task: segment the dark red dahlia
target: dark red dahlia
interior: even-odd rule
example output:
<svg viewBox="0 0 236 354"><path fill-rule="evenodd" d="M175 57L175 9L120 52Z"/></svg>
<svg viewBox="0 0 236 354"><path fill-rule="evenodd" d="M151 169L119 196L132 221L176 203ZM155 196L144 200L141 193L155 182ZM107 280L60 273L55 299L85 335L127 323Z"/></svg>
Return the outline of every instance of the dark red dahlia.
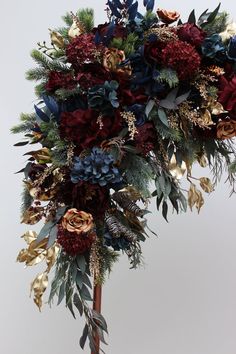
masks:
<svg viewBox="0 0 236 354"><path fill-rule="evenodd" d="M201 59L195 48L191 45L185 42L179 41L173 41L169 42L162 52L162 61L164 65L173 69L176 70L180 80L186 80L194 76L198 70L201 62Z"/></svg>
<svg viewBox="0 0 236 354"><path fill-rule="evenodd" d="M63 225L58 225L57 241L58 243L66 253L72 256L85 253L86 252L91 249L91 247L96 238L96 234L94 232L88 233L83 233L79 234L75 232L70 232L66 230L61 226Z"/></svg>
<svg viewBox="0 0 236 354"><path fill-rule="evenodd" d="M80 151L84 149L94 147L92 146L98 145L104 140L116 136L122 128L122 119L119 111L115 111L114 116L103 116L101 120L102 127L98 121L99 112L91 109L83 110L80 109L73 112L62 112L61 117L59 130L60 130L61 137L69 140L74 142Z"/></svg>
<svg viewBox="0 0 236 354"><path fill-rule="evenodd" d="M178 27L177 34L181 41L184 41L189 43L196 47L199 47L202 43L206 36L206 32L204 31L196 25L192 23L186 23L181 26Z"/></svg>
<svg viewBox="0 0 236 354"><path fill-rule="evenodd" d="M103 219L105 212L108 208L109 204L109 191L108 189L97 184L92 185L86 182L81 182L75 185L73 183L73 206L79 210L83 210L91 214L95 220L98 219Z"/></svg>
<svg viewBox="0 0 236 354"><path fill-rule="evenodd" d="M66 48L66 54L68 62L72 64L72 65L75 69L79 69L83 64L93 62L97 62L98 51L102 49L102 45L97 46L94 41L94 35L92 34L82 34L82 35L75 37Z"/></svg>
<svg viewBox="0 0 236 354"><path fill-rule="evenodd" d="M148 122L137 128L138 133L135 136L135 142L138 149L143 155L147 155L147 153L154 149L155 145L157 141L157 137L155 132L155 128L153 124L154 123Z"/></svg>
<svg viewBox="0 0 236 354"><path fill-rule="evenodd" d="M234 75L231 80L228 80L223 76L220 77L219 81L220 87L219 85L218 100L223 106L223 108L229 112L229 116L234 120L236 120L236 75Z"/></svg>
<svg viewBox="0 0 236 354"><path fill-rule="evenodd" d="M67 89L72 89L76 86L76 82L73 77L71 73L66 73L54 71L52 71L49 73L48 80L46 86L46 90L49 92L54 92L58 89L62 89L60 88Z"/></svg>

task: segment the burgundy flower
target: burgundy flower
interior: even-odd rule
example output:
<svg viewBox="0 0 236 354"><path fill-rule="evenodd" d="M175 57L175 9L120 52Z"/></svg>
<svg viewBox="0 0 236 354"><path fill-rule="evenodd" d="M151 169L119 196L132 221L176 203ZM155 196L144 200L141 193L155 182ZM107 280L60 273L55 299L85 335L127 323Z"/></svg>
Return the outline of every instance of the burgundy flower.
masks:
<svg viewBox="0 0 236 354"><path fill-rule="evenodd" d="M112 37L118 38L122 38L123 40L126 36L127 38L127 29L120 24L116 24L114 28L114 30L112 34ZM105 24L100 24L96 29L95 27L93 31L94 33L98 32L98 33L101 37L105 37L107 35L109 28L110 24L108 23L103 23Z"/></svg>
<svg viewBox="0 0 236 354"><path fill-rule="evenodd" d="M177 33L181 41L184 41L189 43L196 47L199 47L202 43L206 36L206 32L204 31L193 23L186 23L181 26L178 27L178 29Z"/></svg>
<svg viewBox="0 0 236 354"><path fill-rule="evenodd" d="M82 65L86 63L97 62L97 57L99 54L99 50L100 52L103 48L102 44L98 46L97 47L94 41L94 35L92 34L82 34L82 35L75 37L69 44L66 49L66 52L67 60L70 64L71 63L74 68L74 69L79 70Z"/></svg>
<svg viewBox="0 0 236 354"><path fill-rule="evenodd" d="M76 144L80 151L84 149L94 147L92 146L98 145L104 140L113 137L117 135L121 129L122 125L122 119L120 115L119 111L115 111L114 116L104 116L101 121L102 125L101 127L98 121L99 112L91 109L83 110L80 109L73 112L63 112L61 115L60 128L59 126L61 137L72 141Z"/></svg>
<svg viewBox="0 0 236 354"><path fill-rule="evenodd" d="M101 220L104 216L105 212L108 208L109 204L109 191L107 188L99 186L98 184L94 185L90 184L86 182L81 182L77 184L73 184L73 189L72 193L73 197L73 204L76 209L87 211L85 212L91 213L94 219L99 219Z"/></svg>
<svg viewBox="0 0 236 354"><path fill-rule="evenodd" d="M218 95L218 101L223 105L224 109L228 111L229 112L229 116L234 120L236 120L236 75L234 75L232 79L228 81L223 75L219 80L220 84Z"/></svg>
<svg viewBox="0 0 236 354"><path fill-rule="evenodd" d="M137 146L138 150L140 150L141 153L145 155L149 152L154 149L157 139L156 133L155 132L155 128L153 124L154 123L149 122L137 128L138 133L135 136L135 142Z"/></svg>
<svg viewBox="0 0 236 354"><path fill-rule="evenodd" d="M76 82L73 78L72 74L70 73L66 73L54 71L51 71L49 74L48 80L46 86L46 90L49 92L54 92L58 89L64 88L65 89L72 89L76 86Z"/></svg>
<svg viewBox="0 0 236 354"><path fill-rule="evenodd" d="M96 234L94 232L78 234L77 232L70 232L63 228L62 225L58 225L57 241L61 246L64 251L68 254L72 256L74 256L78 254L82 254L86 252L91 249L91 247L96 238Z"/></svg>
<svg viewBox="0 0 236 354"><path fill-rule="evenodd" d="M167 43L163 41L157 40L150 42L144 46L144 53L145 59L149 62L156 62L160 64L162 61L162 50L166 47Z"/></svg>
<svg viewBox="0 0 236 354"><path fill-rule="evenodd" d="M89 64L85 64L81 69L77 76L77 81L82 88L82 89L87 90L92 87L96 85L104 84L105 81L110 81L111 79L111 75L101 64L97 63L91 63Z"/></svg>
<svg viewBox="0 0 236 354"><path fill-rule="evenodd" d="M172 41L174 42L169 42L162 52L162 58L163 64L177 71L180 80L186 80L194 76L198 70L201 62L201 59L195 48L191 45L185 42L179 41Z"/></svg>

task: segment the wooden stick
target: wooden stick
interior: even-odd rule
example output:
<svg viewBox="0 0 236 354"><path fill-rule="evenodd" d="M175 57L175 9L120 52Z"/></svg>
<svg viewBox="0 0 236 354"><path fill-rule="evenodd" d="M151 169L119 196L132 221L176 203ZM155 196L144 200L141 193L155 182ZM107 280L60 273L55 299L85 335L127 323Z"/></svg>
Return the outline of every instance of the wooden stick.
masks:
<svg viewBox="0 0 236 354"><path fill-rule="evenodd" d="M102 293L102 286L100 285L94 285L93 303L93 309L100 314L101 312ZM96 352L91 352L91 354L98 354L100 349L100 341L98 333L96 333L95 336L94 341L95 339L95 344Z"/></svg>

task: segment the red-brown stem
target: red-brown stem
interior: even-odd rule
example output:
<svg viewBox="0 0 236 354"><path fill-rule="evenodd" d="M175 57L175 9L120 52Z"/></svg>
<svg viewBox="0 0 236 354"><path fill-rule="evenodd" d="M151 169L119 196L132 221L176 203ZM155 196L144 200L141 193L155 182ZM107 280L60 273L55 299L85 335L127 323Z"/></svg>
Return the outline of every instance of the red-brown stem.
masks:
<svg viewBox="0 0 236 354"><path fill-rule="evenodd" d="M102 293L102 286L100 285L94 285L93 303L93 309L99 313L101 313L101 309ZM98 333L96 333L95 336L94 341L95 339L95 346L97 353L91 352L91 354L95 354L99 353L100 345L100 341Z"/></svg>

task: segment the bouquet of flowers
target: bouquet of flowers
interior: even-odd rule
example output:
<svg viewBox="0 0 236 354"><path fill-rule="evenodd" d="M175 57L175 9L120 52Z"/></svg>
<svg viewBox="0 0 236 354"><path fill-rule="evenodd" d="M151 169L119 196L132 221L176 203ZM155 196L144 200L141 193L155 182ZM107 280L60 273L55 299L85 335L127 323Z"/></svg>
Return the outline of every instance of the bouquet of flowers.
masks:
<svg viewBox="0 0 236 354"><path fill-rule="evenodd" d="M127 254L132 268L137 268L142 262L141 243L145 241L150 231L147 226L146 217L149 199L155 196L157 209L167 221L170 207L178 213L196 207L199 212L204 203L204 193L211 193L225 170L233 193L236 172L235 151L232 140L236 133L236 24L229 22L227 13L219 12L220 6L210 13L207 9L197 20L193 10L186 22L182 22L177 12L154 8L154 0L144 0L145 14L139 13L137 0L107 0L107 10L108 21L95 27L92 9L82 9L75 13L67 13L63 18L66 26L50 31L51 44L42 43L30 54L38 66L27 72L27 78L39 82L35 88L38 101L32 114L22 114L20 124L12 128L13 133L24 133L25 139L14 145L35 145L35 149L27 152L27 164L20 172L24 174L24 185L21 222L31 226L41 221L44 223L39 233L29 230L22 236L28 246L19 253L17 260L31 266L45 261L46 269L33 280L31 287L36 305L41 309L43 295L49 283L49 272L54 269L49 298L49 304L57 296L59 305L63 300L75 318L77 309L81 316L85 316L86 323L80 342L82 349L88 337L90 346L94 352L98 351L95 342L96 335L103 341L107 326L104 317L89 305L92 275L95 285L102 284L121 253ZM192 167L195 163L211 169L214 178L192 176ZM189 189L181 187L182 179L189 184Z"/></svg>

